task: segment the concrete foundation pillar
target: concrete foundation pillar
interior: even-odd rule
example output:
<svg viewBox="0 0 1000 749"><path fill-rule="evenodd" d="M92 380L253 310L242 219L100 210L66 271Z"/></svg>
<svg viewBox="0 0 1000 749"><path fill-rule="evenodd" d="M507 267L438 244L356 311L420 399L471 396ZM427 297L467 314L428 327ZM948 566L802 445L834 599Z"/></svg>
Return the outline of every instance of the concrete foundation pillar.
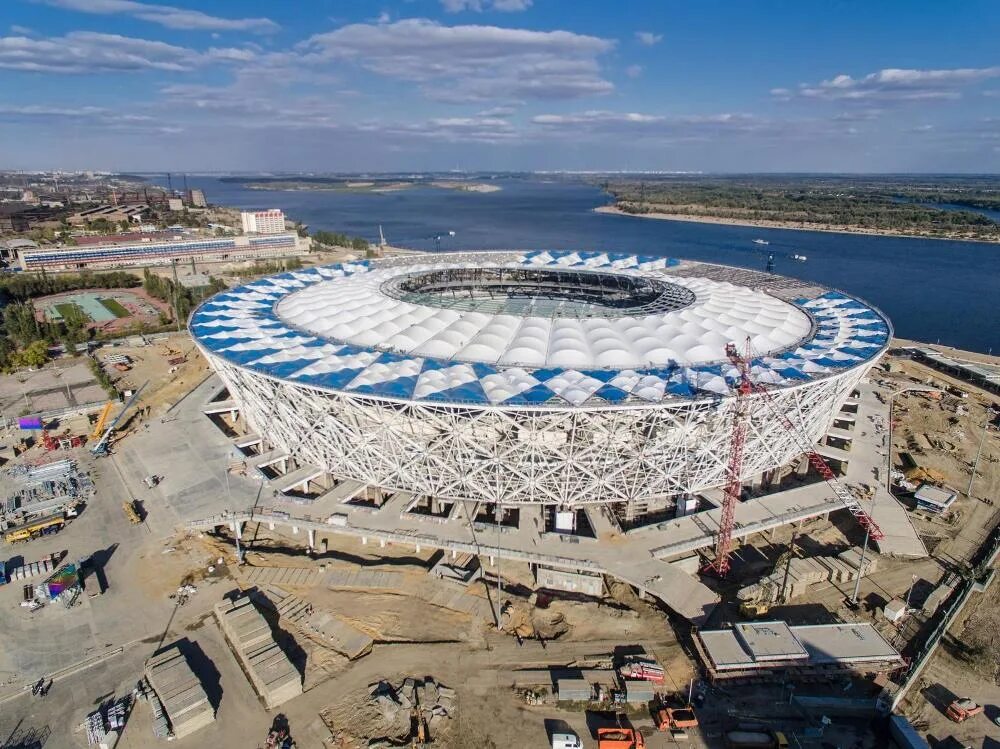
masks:
<svg viewBox="0 0 1000 749"><path fill-rule="evenodd" d="M380 548L385 548L386 544L386 543L385 539L379 539L379 544Z"/></svg>
<svg viewBox="0 0 1000 749"><path fill-rule="evenodd" d="M315 530L310 528L307 532L308 532L308 545L310 549L315 548Z"/></svg>
<svg viewBox="0 0 1000 749"><path fill-rule="evenodd" d="M292 526L292 531L293 535L297 535L299 531L299 528L296 526Z"/></svg>
<svg viewBox="0 0 1000 749"><path fill-rule="evenodd" d="M495 565L495 559L493 555L490 555L489 558L489 563L491 567Z"/></svg>
<svg viewBox="0 0 1000 749"><path fill-rule="evenodd" d="M451 552L451 558L453 559L457 558L457 551L456 549L452 549Z"/></svg>
<svg viewBox="0 0 1000 749"><path fill-rule="evenodd" d="M272 531L275 529L275 524L272 522L268 522L268 528L271 532Z"/></svg>
<svg viewBox="0 0 1000 749"><path fill-rule="evenodd" d="M363 536L361 539L362 545L367 545L368 541L368 538Z"/></svg>
<svg viewBox="0 0 1000 749"><path fill-rule="evenodd" d="M419 554L421 552L421 548L419 544L416 544L415 547L415 553Z"/></svg>
<svg viewBox="0 0 1000 749"><path fill-rule="evenodd" d="M233 525L233 531L237 539L242 539L243 535L242 535L244 523L240 522L235 522Z"/></svg>
<svg viewBox="0 0 1000 749"><path fill-rule="evenodd" d="M328 540L325 538L320 541L320 551L325 554L328 550Z"/></svg>
<svg viewBox="0 0 1000 749"><path fill-rule="evenodd" d="M809 461L806 456L802 456L796 466L796 472L799 476L803 476L807 475L809 468Z"/></svg>

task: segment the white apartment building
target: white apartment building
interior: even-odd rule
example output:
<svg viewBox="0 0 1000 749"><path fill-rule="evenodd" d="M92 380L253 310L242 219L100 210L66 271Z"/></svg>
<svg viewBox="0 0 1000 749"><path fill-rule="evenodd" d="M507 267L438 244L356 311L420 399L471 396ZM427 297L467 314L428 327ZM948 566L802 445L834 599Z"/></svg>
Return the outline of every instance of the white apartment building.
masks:
<svg viewBox="0 0 1000 749"><path fill-rule="evenodd" d="M241 212L242 230L248 234L276 234L285 232L285 220L283 212L279 209L271 209L262 211L247 211Z"/></svg>

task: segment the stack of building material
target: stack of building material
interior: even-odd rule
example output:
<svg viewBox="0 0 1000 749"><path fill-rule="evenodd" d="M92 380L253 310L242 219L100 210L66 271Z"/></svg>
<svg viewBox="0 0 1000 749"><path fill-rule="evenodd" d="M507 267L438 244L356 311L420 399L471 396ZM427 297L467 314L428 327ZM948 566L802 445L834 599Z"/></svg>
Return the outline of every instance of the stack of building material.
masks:
<svg viewBox="0 0 1000 749"><path fill-rule="evenodd" d="M52 554L45 558L39 561L26 564L7 571L8 580L13 581L29 578L41 574L48 573L54 570L65 553L61 552L56 554Z"/></svg>
<svg viewBox="0 0 1000 749"><path fill-rule="evenodd" d="M785 565L780 565L767 577L754 584L742 588L738 594L739 600L770 603L789 600L805 594L811 585L829 580L835 583L846 583L856 580L861 562L861 552L856 549L850 549L835 557L814 557L804 558L794 557ZM872 574L878 565L874 556L869 554L864 560L865 576Z"/></svg>
<svg viewBox="0 0 1000 749"><path fill-rule="evenodd" d="M781 600L787 600L806 594L810 585L827 580L827 570L816 558L792 558L789 563L786 576L781 570L776 570L775 575L782 577L783 587L783 595Z"/></svg>
<svg viewBox="0 0 1000 749"><path fill-rule="evenodd" d="M838 559L845 563L854 570L850 580L856 579L858 570L861 566L861 551L856 548L852 548L838 555ZM863 578L869 576L875 572L877 568L877 557L871 553L866 553L864 561L864 569L862 574Z"/></svg>
<svg viewBox="0 0 1000 749"><path fill-rule="evenodd" d="M146 662L145 675L161 704L174 736L181 738L214 721L215 713L202 686L179 647L173 646L155 655Z"/></svg>
<svg viewBox="0 0 1000 749"><path fill-rule="evenodd" d="M270 586L257 594L256 599L260 604L273 609L278 613L280 623L291 624L298 628L307 635L320 641L326 646L352 660L369 653L374 643L374 639L362 631L326 612L316 612L311 604L292 594L276 586Z"/></svg>
<svg viewBox="0 0 1000 749"><path fill-rule="evenodd" d="M275 640L270 626L250 599L246 596L232 601L225 601L215 606L215 615L226 638L254 688L268 709L273 708L302 693L302 682L301 675Z"/></svg>

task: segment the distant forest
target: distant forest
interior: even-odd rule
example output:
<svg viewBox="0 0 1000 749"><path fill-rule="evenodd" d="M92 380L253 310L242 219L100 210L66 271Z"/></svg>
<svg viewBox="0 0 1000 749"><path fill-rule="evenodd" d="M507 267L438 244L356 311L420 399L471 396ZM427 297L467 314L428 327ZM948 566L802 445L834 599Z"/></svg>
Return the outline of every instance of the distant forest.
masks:
<svg viewBox="0 0 1000 749"><path fill-rule="evenodd" d="M968 239L1000 240L1000 224L978 211L1000 211L1000 179L993 177L904 177L882 176L875 177L751 175L718 176L665 175L639 179L635 178L602 181L601 186L614 197L616 206L624 212L635 214L659 213L752 222L762 221L821 228L836 228Z"/></svg>

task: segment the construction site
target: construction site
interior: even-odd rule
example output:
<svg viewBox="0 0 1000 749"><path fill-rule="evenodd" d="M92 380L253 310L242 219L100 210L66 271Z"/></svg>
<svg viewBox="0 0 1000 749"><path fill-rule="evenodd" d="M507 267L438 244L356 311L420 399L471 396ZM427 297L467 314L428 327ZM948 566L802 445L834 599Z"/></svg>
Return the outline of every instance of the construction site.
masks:
<svg viewBox="0 0 1000 749"><path fill-rule="evenodd" d="M765 317L726 323L749 331L701 354L691 342L687 371L628 370L629 360L602 359L615 375L567 359L559 373L521 366L488 370L459 357L446 366L428 365L430 348L371 355L346 327L313 332L290 301L313 286L305 271L258 281L215 297L192 316L192 333L98 349L96 355L123 397L38 422L10 421L1 436L6 561L0 608L7 644L0 658L0 728L11 746L149 746L171 738L175 745L341 747L538 745L555 749L669 747L988 745L1000 740L1000 594L993 580L998 547L1000 449L997 393L934 365L908 343L866 335L884 319L857 300L843 301L781 278L683 262L661 268L665 286L639 287L585 276L590 307L623 317L633 301L669 319L711 298L714 283L736 284L773 300ZM544 315L560 321L581 319L551 285L571 282L548 273L582 263L602 273L603 259L498 259L546 271L490 283L494 296L461 302L477 314L505 315L546 283ZM424 282L443 283L410 258L388 261L408 286L377 285L409 303L439 308ZM296 338L230 310L245 303L294 319ZM513 476L492 478L471 459L495 439ZM607 441L611 426L656 446L657 456L633 454L626 440ZM949 360L996 367L998 358L948 351ZM514 432L470 412L504 413ZM377 266L337 276L316 268L318 286ZM460 435L466 447L447 446L437 429ZM626 461L634 483L624 483L611 464ZM463 271L447 283L484 283ZM577 445L560 438L572 417ZM558 461L562 473L527 473ZM629 261L605 256L618 275ZM597 436L610 457L585 446ZM813 322L799 331L795 308ZM413 468L432 453L436 468Z"/></svg>

